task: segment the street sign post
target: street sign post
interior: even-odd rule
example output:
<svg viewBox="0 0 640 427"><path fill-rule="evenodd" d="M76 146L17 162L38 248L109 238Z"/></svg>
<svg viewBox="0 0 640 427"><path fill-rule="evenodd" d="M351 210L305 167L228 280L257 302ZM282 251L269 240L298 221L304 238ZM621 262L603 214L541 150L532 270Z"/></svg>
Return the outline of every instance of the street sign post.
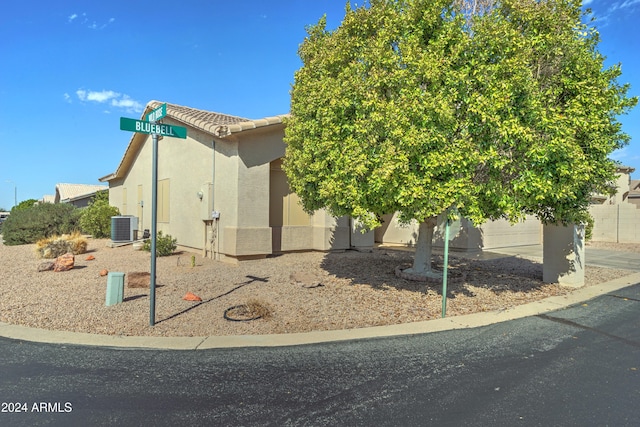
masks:
<svg viewBox="0 0 640 427"><path fill-rule="evenodd" d="M152 135L152 206L151 233L151 250L150 283L150 325L155 326L155 300L156 278L156 252L157 230L157 191L158 151L158 135L186 139L187 137L187 129L183 127L157 123L157 121L166 116L167 108L166 103L162 105L149 113L145 117L146 121L120 117L120 129L123 130Z"/></svg>
<svg viewBox="0 0 640 427"><path fill-rule="evenodd" d="M121 117L120 120L120 129L122 130L148 134L186 139L187 135L187 131L185 127L163 124L151 123L151 122Z"/></svg>

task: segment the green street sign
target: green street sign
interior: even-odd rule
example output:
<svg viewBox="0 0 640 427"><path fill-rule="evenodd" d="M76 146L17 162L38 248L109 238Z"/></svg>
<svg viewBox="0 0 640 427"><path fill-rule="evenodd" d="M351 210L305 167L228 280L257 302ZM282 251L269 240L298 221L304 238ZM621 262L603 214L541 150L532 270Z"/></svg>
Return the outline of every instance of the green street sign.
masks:
<svg viewBox="0 0 640 427"><path fill-rule="evenodd" d="M156 124L145 121L121 117L120 120L120 129L122 130L148 134L154 134L169 137L187 139L187 131L186 127L175 126L164 124Z"/></svg>
<svg viewBox="0 0 640 427"><path fill-rule="evenodd" d="M159 107L147 114L145 117L146 120L151 122L155 122L165 117L167 113L167 111L166 113L167 106L166 102Z"/></svg>

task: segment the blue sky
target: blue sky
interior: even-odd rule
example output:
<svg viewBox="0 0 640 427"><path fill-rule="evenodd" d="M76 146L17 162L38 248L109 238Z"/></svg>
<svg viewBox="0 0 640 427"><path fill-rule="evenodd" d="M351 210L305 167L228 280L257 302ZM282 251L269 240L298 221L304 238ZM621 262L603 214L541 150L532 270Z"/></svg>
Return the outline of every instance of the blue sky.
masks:
<svg viewBox="0 0 640 427"><path fill-rule="evenodd" d="M199 0L76 1L4 0L0 24L0 176L0 208L12 208L16 188L18 202L54 193L56 183L98 184L98 178L115 171L132 134L119 129L119 117L139 118L144 107L151 99L254 119L288 112L290 88L294 71L301 66L296 50L306 34L305 27L326 14L329 28L337 28L344 14L345 0L293 0L257 1ZM622 62L623 75L620 81L632 83L630 95L640 95L640 40L637 29L640 18L640 0L586 0L584 5L593 9L602 38L600 50L607 58L607 64ZM613 154L615 159L636 168L633 178L640 178L640 107L621 119L625 131L632 136L631 145Z"/></svg>

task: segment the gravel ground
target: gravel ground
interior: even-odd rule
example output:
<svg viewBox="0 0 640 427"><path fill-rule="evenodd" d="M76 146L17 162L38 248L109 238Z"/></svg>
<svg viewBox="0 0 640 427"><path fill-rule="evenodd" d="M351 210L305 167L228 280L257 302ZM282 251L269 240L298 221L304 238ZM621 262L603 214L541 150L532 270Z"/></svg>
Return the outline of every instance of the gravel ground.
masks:
<svg viewBox="0 0 640 427"><path fill-rule="evenodd" d="M149 289L124 287L124 303L105 307L107 278L98 275L102 269L127 273L150 271L150 254L125 246L111 249L105 245L109 240L89 239L88 253L76 256L75 268L66 272L37 272L37 267L44 261L36 257L33 245L5 246L0 243L0 322L48 329L114 335L163 336L205 336L286 333L354 328L429 320L441 317L441 285L426 285L397 278L393 273L396 266L412 262L412 252L381 248L369 253L350 251L339 253L294 253L232 265L195 256L195 267L191 266L191 253L184 252L157 259L156 326L149 326ZM462 257L452 254L449 265L447 316L506 309L521 304L568 293L571 289L541 282L542 265L532 260L512 257L484 260ZM269 311L265 317L250 321L231 321L224 318L225 311L231 307L256 303ZM586 267L586 287L627 275L629 271ZM201 303L183 300L187 291L201 297ZM435 267L442 269L442 257L435 255ZM640 244L622 249L640 251ZM93 255L95 260L86 260L87 255Z"/></svg>

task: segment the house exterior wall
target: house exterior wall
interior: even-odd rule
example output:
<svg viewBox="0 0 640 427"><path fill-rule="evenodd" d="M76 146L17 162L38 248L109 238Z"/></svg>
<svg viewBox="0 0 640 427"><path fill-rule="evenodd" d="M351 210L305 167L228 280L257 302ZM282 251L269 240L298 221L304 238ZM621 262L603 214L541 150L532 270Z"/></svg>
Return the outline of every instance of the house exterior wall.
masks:
<svg viewBox="0 0 640 427"><path fill-rule="evenodd" d="M220 138L189 127L187 139L163 138L158 143L158 230L175 238L181 247L202 250L203 255L230 262L260 257L283 251L346 249L350 247L369 248L373 247L373 233L353 235L349 218L335 219L322 210L310 216L301 212L296 195L291 193L283 171L279 184L273 182L273 165L278 164L285 153L284 126L270 126L236 133ZM110 179L109 202L138 218L139 230L151 229L152 185L152 136L137 134L130 147L138 146L137 152L126 154L126 176ZM283 195L288 197L287 224L272 215L279 209L283 213ZM280 198L272 196L274 189L280 191ZM212 218L211 211L220 213L217 219ZM165 118L165 123L174 124L172 120Z"/></svg>
<svg viewBox="0 0 640 427"><path fill-rule="evenodd" d="M507 220L490 221L475 228L470 221L464 218L453 221L450 225L450 237L449 248L453 250L468 251L487 250L493 248L540 244L542 231L540 222L532 216L528 216L525 221L511 225ZM415 220L406 226L400 225L397 218L397 214L383 216L384 224L375 231L375 241L380 243L401 244L409 246L415 246L418 235L418 224ZM433 247L444 247L444 240L445 220L442 215L438 220L438 224L434 234Z"/></svg>
<svg viewBox="0 0 640 427"><path fill-rule="evenodd" d="M94 195L95 194L92 194L85 197L72 200L69 203L78 208L83 208L88 206L92 199Z"/></svg>
<svg viewBox="0 0 640 427"><path fill-rule="evenodd" d="M285 155L284 128L280 127L277 131L259 129L224 138L216 150L224 153L219 162L216 156L216 176L224 176L236 182L223 189L219 185L220 179L216 178L216 190L220 197L216 196L216 205L221 213L220 224L222 231L220 235L223 256L240 259L282 252L304 250L336 250L349 248L352 244L348 218L336 219L321 210L307 217L296 204L298 199L292 194L280 165L280 159ZM353 246L373 246L373 234L368 241L364 237L364 242L354 239ZM283 203L288 203L288 211L284 212Z"/></svg>
<svg viewBox="0 0 640 427"><path fill-rule="evenodd" d="M180 245L192 248L202 248L204 243L204 224L201 219L202 203L198 196L198 192L211 183L212 173L211 137L190 128L187 139L163 138L158 142L158 181L168 188L168 209L166 215L159 215L158 230L177 238ZM135 159L126 176L110 182L109 202L122 210L125 205L127 214L138 216L139 230L151 229L152 187L152 135L139 135L135 137L144 138L144 143L135 155ZM162 202L162 194L159 194L158 202ZM169 124L178 124L168 120L164 120Z"/></svg>

